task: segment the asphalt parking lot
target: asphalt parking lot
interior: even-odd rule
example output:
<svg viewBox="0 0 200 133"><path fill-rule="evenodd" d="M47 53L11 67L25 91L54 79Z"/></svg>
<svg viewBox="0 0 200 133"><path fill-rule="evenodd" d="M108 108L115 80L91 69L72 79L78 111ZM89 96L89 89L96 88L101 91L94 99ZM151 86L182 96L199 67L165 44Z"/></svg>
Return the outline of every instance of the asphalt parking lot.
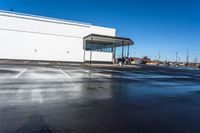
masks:
<svg viewBox="0 0 200 133"><path fill-rule="evenodd" d="M200 133L200 70L181 70L172 68L136 66L127 68L113 67L95 67L83 66L79 64L73 64L58 62L51 63L47 62L19 61L0 60L0 133L95 133L109 133L113 132L138 133Z"/></svg>

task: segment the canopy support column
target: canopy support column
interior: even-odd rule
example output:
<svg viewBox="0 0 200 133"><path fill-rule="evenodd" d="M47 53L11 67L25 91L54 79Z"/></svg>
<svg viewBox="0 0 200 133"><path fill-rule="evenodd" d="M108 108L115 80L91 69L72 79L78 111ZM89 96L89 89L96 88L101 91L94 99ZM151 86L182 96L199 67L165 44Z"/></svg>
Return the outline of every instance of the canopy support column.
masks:
<svg viewBox="0 0 200 133"><path fill-rule="evenodd" d="M124 64L124 41L122 41L122 67Z"/></svg>
<svg viewBox="0 0 200 133"><path fill-rule="evenodd" d="M112 63L114 64L115 57L114 56L114 44L112 44Z"/></svg>
<svg viewBox="0 0 200 133"><path fill-rule="evenodd" d="M114 64L116 61L116 47L114 47Z"/></svg>
<svg viewBox="0 0 200 133"><path fill-rule="evenodd" d="M128 50L127 53L128 51L127 56L129 58L130 51L129 46L128 44Z"/></svg>
<svg viewBox="0 0 200 133"><path fill-rule="evenodd" d="M93 49L92 45L94 44L91 44L90 53L90 66L92 63L92 47ZM91 43L93 39L91 36Z"/></svg>

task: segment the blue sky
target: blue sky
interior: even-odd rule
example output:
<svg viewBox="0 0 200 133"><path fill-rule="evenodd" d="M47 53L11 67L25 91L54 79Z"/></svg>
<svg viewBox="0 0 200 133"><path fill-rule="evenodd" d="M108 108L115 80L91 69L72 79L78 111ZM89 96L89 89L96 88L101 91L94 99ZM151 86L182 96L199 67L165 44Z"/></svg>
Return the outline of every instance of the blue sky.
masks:
<svg viewBox="0 0 200 133"><path fill-rule="evenodd" d="M186 56L186 52L189 47L190 51L190 61L194 61L196 57L200 61L200 0L109 0L105 1L101 0L75 0L71 1L65 0L0 0L0 10L8 10L12 8L17 12L32 14L51 17L73 20L92 23L92 24L101 26L112 27L117 29L117 36L129 37L135 41L135 45L131 47L131 56L142 56L146 55L152 58L158 58L158 54L160 50L162 60L168 59L169 60L175 60L177 51L181 60L185 60Z"/></svg>

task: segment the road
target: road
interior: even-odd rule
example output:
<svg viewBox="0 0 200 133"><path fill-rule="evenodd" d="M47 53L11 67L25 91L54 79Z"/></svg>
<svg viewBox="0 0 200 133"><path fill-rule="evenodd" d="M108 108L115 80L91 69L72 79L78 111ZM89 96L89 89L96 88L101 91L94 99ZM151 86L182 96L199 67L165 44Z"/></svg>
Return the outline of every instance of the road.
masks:
<svg viewBox="0 0 200 133"><path fill-rule="evenodd" d="M148 67L146 68L142 66L134 68L125 69L108 67L91 67L76 65L62 65L58 63L51 65L45 62L37 62L38 65L33 65L29 62L25 62L20 65L7 64L3 62L0 66L0 133L95 133L110 133L112 132L137 133L199 133L200 131L200 70L178 70L173 68L155 67Z"/></svg>

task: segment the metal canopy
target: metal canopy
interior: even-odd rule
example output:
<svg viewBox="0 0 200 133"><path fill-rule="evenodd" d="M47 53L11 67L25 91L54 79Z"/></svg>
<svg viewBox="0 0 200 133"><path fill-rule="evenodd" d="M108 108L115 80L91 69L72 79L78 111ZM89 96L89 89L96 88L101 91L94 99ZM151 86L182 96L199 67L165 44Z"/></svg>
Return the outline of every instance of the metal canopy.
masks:
<svg viewBox="0 0 200 133"><path fill-rule="evenodd" d="M89 41L103 43L103 44L107 43L110 44L114 44L115 47L122 46L126 46L133 45L134 43L131 39L127 38L120 37L108 36L96 34L91 34L85 37L84 38L85 41Z"/></svg>

